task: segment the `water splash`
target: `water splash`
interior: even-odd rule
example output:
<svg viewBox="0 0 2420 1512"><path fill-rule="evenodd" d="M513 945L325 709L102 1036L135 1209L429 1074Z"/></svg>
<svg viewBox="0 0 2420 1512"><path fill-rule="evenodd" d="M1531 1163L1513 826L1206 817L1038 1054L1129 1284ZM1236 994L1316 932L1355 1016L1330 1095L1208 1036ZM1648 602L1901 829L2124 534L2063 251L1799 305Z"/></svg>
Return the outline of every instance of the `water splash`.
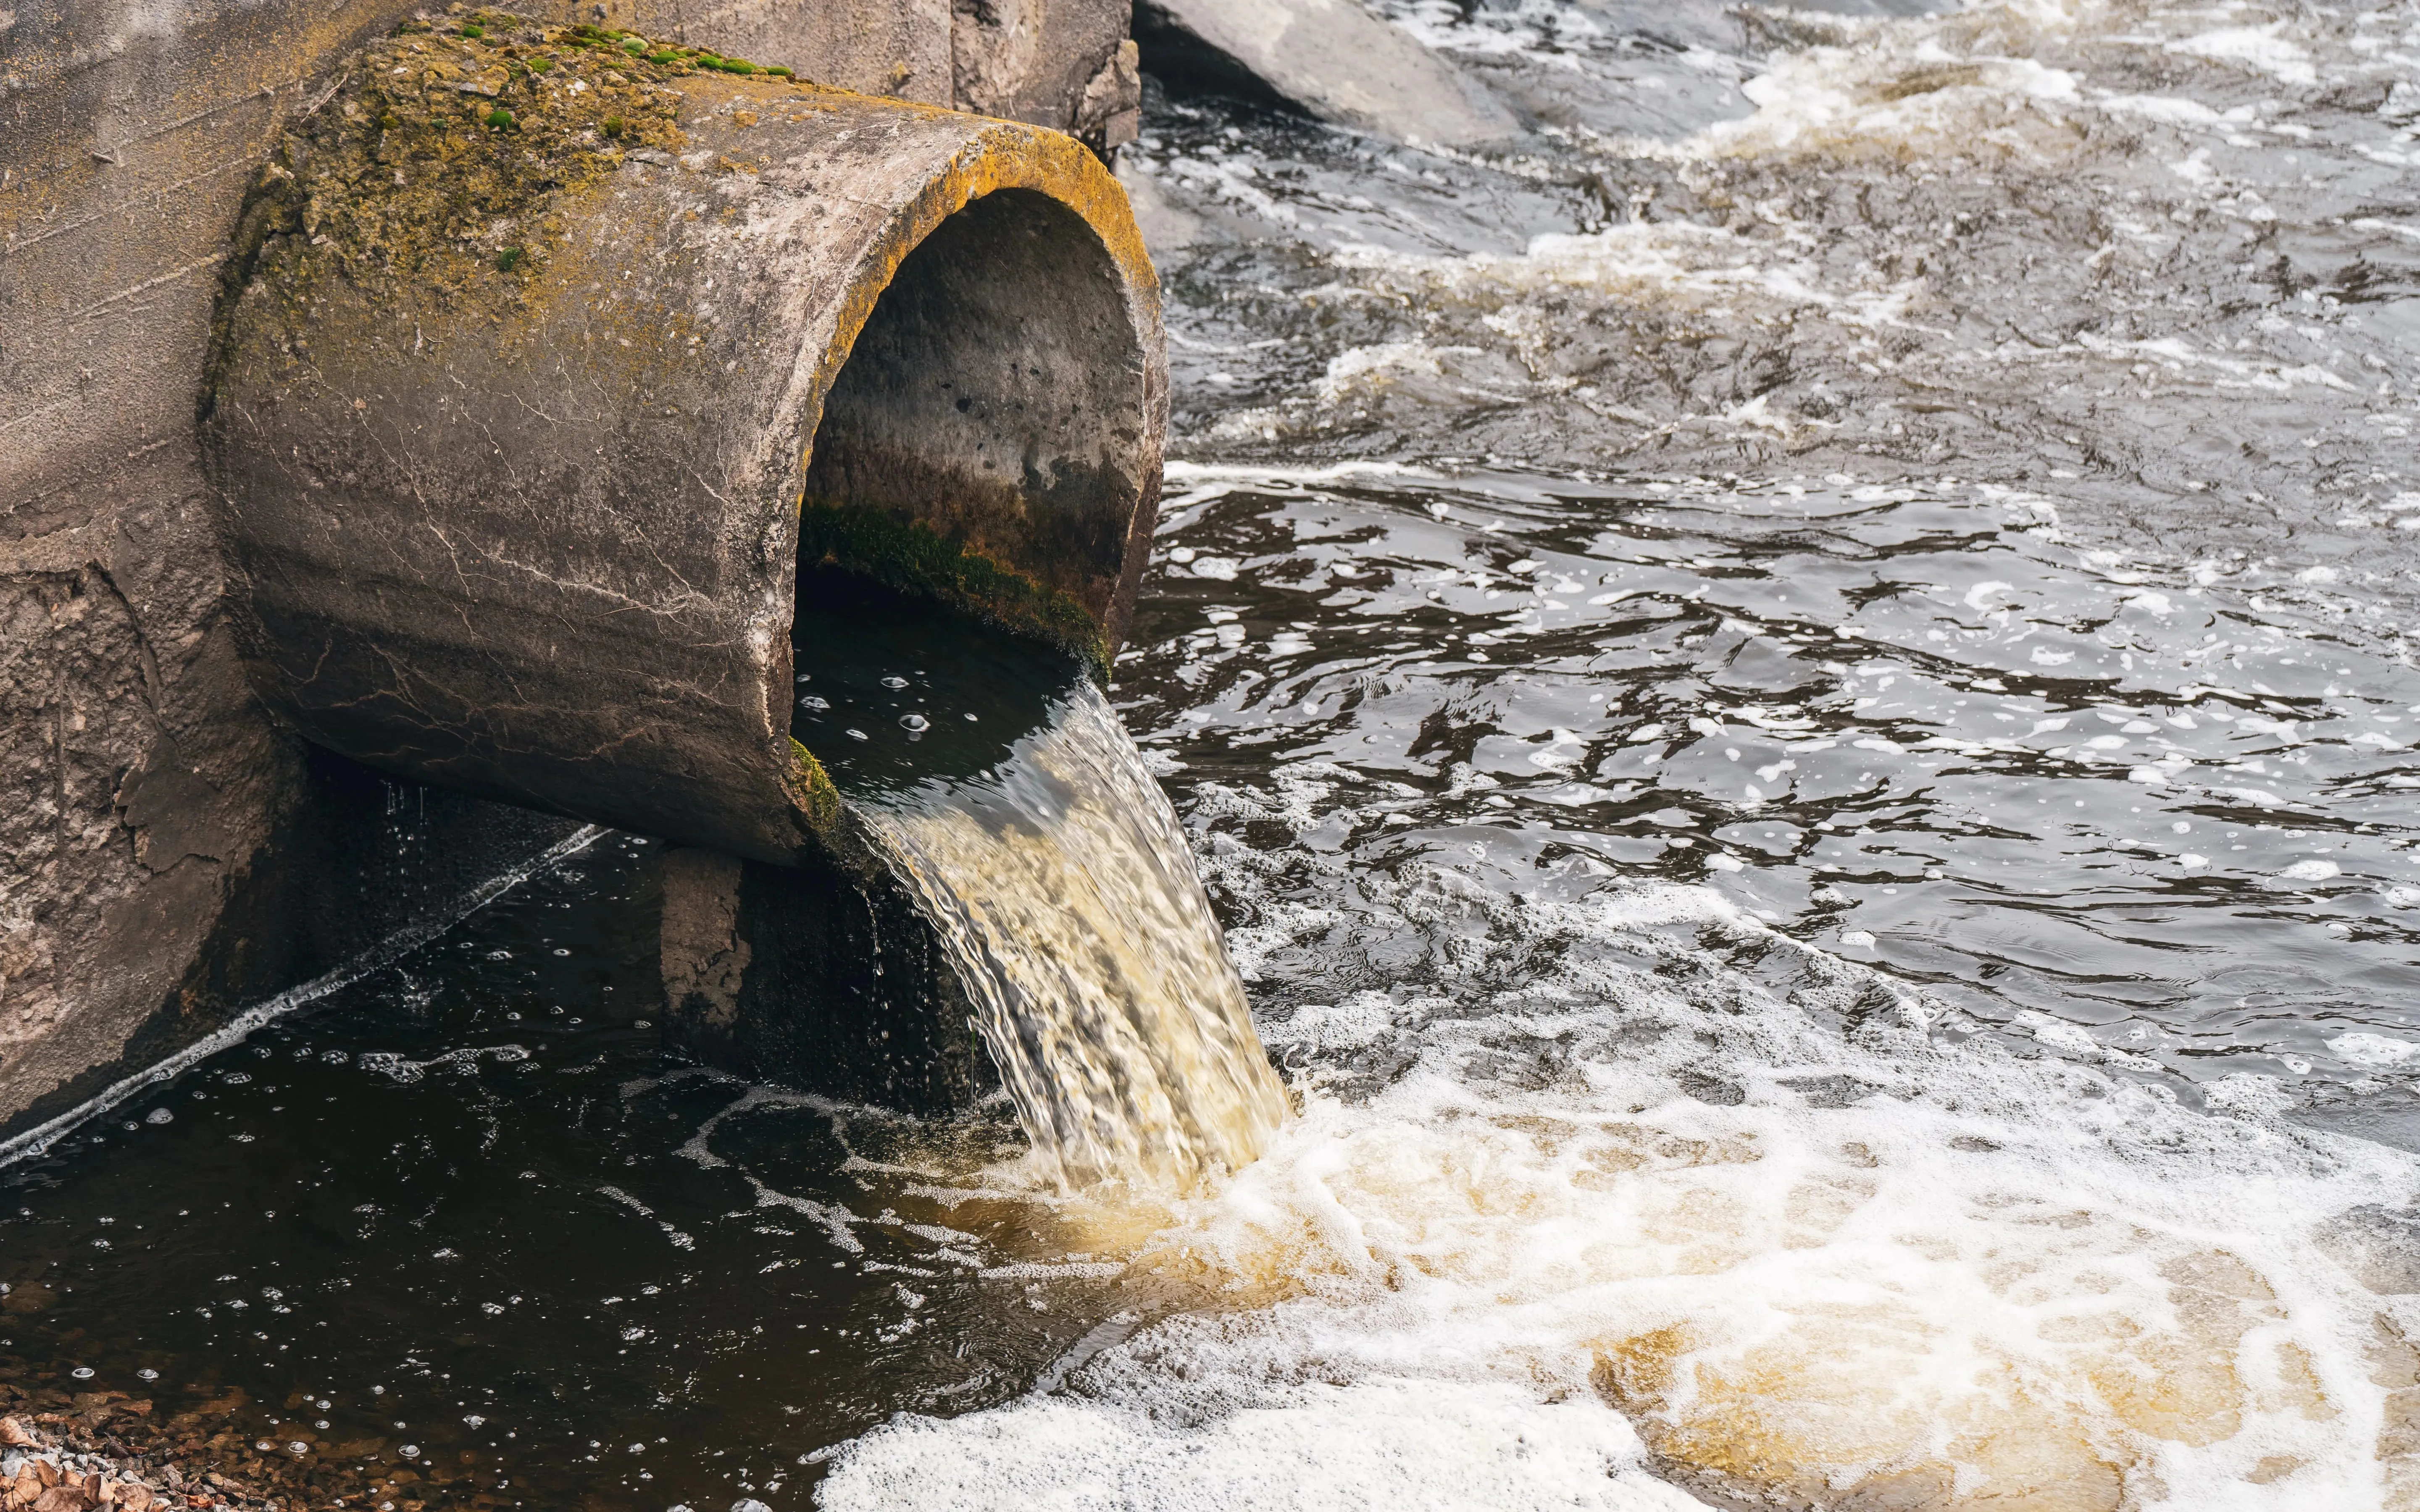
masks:
<svg viewBox="0 0 2420 1512"><path fill-rule="evenodd" d="M1178 1188L1255 1159L1284 1115L1283 1094L1254 1033L1243 990L1171 807L1099 690L1079 679L1056 702L1045 725L1017 743L1009 760L979 778L921 784L857 797L868 825L952 948L979 1012L978 1025L1038 1155L1073 1183L1114 1178Z"/></svg>

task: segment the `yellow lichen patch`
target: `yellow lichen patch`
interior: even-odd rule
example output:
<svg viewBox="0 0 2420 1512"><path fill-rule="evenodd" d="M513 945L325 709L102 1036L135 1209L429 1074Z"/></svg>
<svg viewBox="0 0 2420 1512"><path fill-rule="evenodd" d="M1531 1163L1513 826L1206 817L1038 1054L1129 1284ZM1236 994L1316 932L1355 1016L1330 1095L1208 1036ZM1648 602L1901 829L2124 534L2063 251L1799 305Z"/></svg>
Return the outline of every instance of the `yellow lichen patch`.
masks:
<svg viewBox="0 0 2420 1512"><path fill-rule="evenodd" d="M805 746L793 739L791 745L792 767L788 780L792 800L798 810L816 830L828 829L840 817L843 800L821 763Z"/></svg>

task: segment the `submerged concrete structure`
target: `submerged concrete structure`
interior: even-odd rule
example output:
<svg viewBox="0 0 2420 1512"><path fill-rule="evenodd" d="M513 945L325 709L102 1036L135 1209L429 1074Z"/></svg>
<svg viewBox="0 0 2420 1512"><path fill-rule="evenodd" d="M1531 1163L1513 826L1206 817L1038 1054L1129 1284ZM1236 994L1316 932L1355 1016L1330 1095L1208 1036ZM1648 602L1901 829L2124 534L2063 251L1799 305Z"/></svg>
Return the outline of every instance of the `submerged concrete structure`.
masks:
<svg viewBox="0 0 2420 1512"><path fill-rule="evenodd" d="M444 867L410 871L415 842L534 847L548 822L447 797L436 831L328 820L380 804L357 769L315 754L312 742L459 789L771 858L796 854L825 807L782 726L783 611L798 520L771 501L820 490L817 545L1071 638L1113 636L1156 481L1156 379L1126 251L1100 234L1124 204L1072 141L951 113L974 108L1113 144L1132 129L1136 80L1124 8L1087 0L554 5L526 25L585 26L626 109L571 111L597 140L566 148L521 205L421 248L450 285L367 293L393 263L334 270L333 198L285 195L270 164L298 119L365 130L356 57L412 14L393 0L181 13L82 0L23 0L0 13L0 1132L71 1104L125 1061L203 1033L240 1001L324 965L349 932L293 927L311 908L291 894L313 833L348 833L347 870L439 891ZM938 311L979 309L1080 252L1108 298L1046 313L1027 373L996 360L973 393L910 392L921 363L983 363ZM552 70L499 55L494 67L411 82L458 111L465 142L531 142L537 108L510 93ZM1131 436L1018 413L1049 385L1097 371ZM883 544L923 498L953 511L921 525L1016 579ZM402 522L399 502L439 483L472 560ZM487 634L556 653L538 688L463 650ZM879 96L844 96L695 65L704 46ZM624 380L515 387L514 365L547 354ZM611 548L652 563L644 581L582 579L582 552ZM626 528L610 523L621 469L663 491ZM671 627L620 683L598 679L647 618ZM463 381L487 383L491 403L448 401L445 366L427 361L432 324ZM476 486L475 457L545 471L547 486ZM583 775L623 758L648 798L630 808ZM377 640L409 640L430 677L380 677ZM309 286L284 303L252 289L268 256ZM553 496L572 503L518 556L506 540ZM627 28L684 60L653 66L608 52ZM1015 443L1015 488L985 491L981 463ZM204 374L217 308L227 343L256 357ZM958 252L980 243L1022 270L986 282ZM352 188L398 188L373 145ZM532 730L587 760L534 764ZM876 307L892 273L911 294L887 320ZM1116 363L1085 343L1125 322ZM805 442L837 423L818 474ZM448 642L448 609L487 616ZM608 738L601 714L617 702L635 717ZM329 653L306 665L291 650L315 632ZM876 360L845 364L845 330ZM462 10L422 23L460 38ZM384 253L425 231L396 222ZM238 475L287 490L229 491Z"/></svg>

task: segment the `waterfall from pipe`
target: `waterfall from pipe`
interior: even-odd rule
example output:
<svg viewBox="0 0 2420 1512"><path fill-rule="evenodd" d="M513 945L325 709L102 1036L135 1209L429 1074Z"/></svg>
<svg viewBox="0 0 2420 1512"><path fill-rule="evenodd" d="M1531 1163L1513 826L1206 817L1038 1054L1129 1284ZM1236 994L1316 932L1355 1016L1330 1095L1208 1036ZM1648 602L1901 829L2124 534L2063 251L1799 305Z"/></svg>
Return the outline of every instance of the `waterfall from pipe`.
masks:
<svg viewBox="0 0 2420 1512"><path fill-rule="evenodd" d="M1047 718L1016 744L1007 759L981 774L852 795L860 812L949 945L974 1003L982 1034L1036 1151L1073 1184L1112 1178L1179 1188L1255 1159L1285 1113L1284 1096L1252 1026L1245 995L1171 808L1102 693L1079 678L1051 703Z"/></svg>

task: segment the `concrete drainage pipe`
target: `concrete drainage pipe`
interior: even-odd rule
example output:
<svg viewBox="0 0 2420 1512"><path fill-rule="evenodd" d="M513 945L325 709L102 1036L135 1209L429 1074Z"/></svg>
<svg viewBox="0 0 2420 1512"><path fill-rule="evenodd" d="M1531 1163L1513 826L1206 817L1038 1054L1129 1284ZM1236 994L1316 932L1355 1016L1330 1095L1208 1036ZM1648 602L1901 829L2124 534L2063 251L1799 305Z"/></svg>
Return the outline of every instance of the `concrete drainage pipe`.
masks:
<svg viewBox="0 0 2420 1512"><path fill-rule="evenodd" d="M808 550L1099 659L1128 614L1155 514L1167 393L1158 290L1121 189L1078 143L1039 129L648 57L491 17L483 39L410 30L378 46L288 141L252 200L202 401L240 623L262 696L312 739L377 768L770 863L800 861L839 806L814 756L790 739L793 595L803 519Z"/></svg>

